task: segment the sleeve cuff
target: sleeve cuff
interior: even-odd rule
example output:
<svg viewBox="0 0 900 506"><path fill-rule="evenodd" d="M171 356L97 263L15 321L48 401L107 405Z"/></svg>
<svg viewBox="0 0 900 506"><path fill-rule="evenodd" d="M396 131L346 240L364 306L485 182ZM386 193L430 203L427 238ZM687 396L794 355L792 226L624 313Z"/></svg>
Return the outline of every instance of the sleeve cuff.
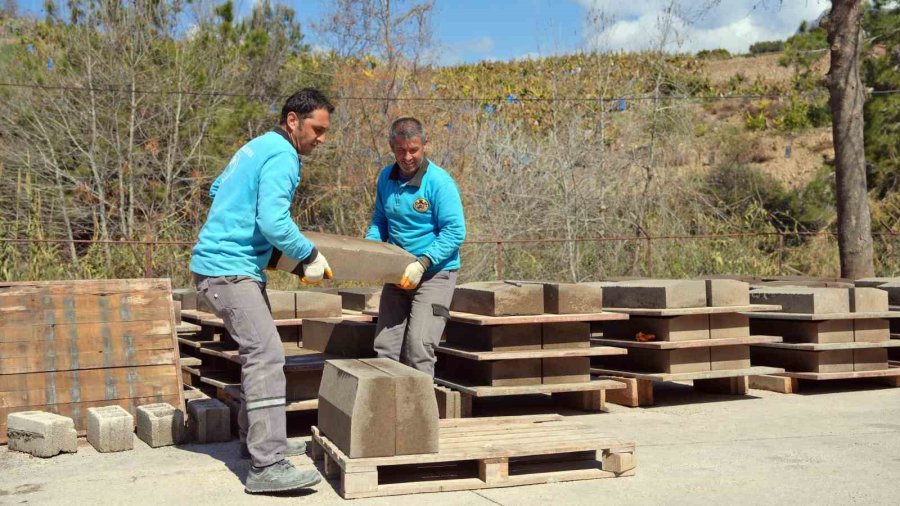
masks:
<svg viewBox="0 0 900 506"><path fill-rule="evenodd" d="M426 271L431 268L433 264L432 260L428 257L424 255L417 257L417 261L424 267Z"/></svg>
<svg viewBox="0 0 900 506"><path fill-rule="evenodd" d="M319 253L316 247L314 246L311 251L309 255L304 259L300 261L300 264L305 265L307 265L311 263L318 257Z"/></svg>

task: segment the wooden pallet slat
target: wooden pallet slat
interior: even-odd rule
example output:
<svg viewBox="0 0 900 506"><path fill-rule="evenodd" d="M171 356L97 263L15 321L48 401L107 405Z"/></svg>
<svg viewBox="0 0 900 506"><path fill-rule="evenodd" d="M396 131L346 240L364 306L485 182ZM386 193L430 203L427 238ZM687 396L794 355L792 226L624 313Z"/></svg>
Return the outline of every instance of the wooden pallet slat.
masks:
<svg viewBox="0 0 900 506"><path fill-rule="evenodd" d="M758 335L742 337L713 339L705 339L681 341L648 341L642 342L622 339L600 338L595 337L591 339L592 343L607 346L614 346L630 348L639 348L661 350L716 347L723 346L752 345L766 343L774 343L782 341L782 337L778 336L768 336Z"/></svg>
<svg viewBox="0 0 900 506"><path fill-rule="evenodd" d="M752 305L730 306L707 306L688 308L636 308L604 307L604 311L618 312L634 316L667 317L708 314L741 313L753 313L763 311L777 311L781 309L781 305L750 304Z"/></svg>

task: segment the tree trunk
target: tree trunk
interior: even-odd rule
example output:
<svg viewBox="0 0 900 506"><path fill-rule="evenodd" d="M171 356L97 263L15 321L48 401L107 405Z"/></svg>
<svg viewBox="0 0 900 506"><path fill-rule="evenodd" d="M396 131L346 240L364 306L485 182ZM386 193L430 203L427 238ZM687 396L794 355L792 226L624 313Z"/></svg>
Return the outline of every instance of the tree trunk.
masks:
<svg viewBox="0 0 900 506"><path fill-rule="evenodd" d="M868 199L865 166L863 121L864 91L859 72L859 60L862 43L861 22L861 0L832 0L832 8L827 25L830 48L830 67L826 80L830 95L830 106L833 118L832 124L835 153L835 165L839 252L842 277L854 279L874 275L871 221Z"/></svg>

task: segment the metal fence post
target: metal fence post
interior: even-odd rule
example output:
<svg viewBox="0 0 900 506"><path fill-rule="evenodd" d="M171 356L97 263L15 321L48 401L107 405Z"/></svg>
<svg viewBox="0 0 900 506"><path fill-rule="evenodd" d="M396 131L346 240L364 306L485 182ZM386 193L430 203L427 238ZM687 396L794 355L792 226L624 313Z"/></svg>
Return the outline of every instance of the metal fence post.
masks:
<svg viewBox="0 0 900 506"><path fill-rule="evenodd" d="M503 275L504 268L502 255L503 255L503 241L496 241L495 266L495 272L498 280L502 280L504 276Z"/></svg>
<svg viewBox="0 0 900 506"><path fill-rule="evenodd" d="M783 232L779 232L778 253L778 274L782 275L784 271L783 268L784 257L785 239Z"/></svg>

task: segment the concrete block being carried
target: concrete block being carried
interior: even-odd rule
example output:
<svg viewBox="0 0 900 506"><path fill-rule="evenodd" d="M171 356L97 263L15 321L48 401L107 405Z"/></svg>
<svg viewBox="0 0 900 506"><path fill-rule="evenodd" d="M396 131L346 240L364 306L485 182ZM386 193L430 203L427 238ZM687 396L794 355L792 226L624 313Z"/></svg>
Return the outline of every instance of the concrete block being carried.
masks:
<svg viewBox="0 0 900 506"><path fill-rule="evenodd" d="M702 280L641 280L621 282L614 286L604 287L605 306L620 308L645 308L654 309L703 307L707 306L706 283Z"/></svg>
<svg viewBox="0 0 900 506"><path fill-rule="evenodd" d="M9 414L7 421L8 446L10 451L17 451L27 453L37 457L46 458L52 457L62 452L73 453L77 452L77 435L73 419L52 413L37 411L26 411Z"/></svg>
<svg viewBox="0 0 900 506"><path fill-rule="evenodd" d="M364 360L332 360L326 362L319 393L318 428L350 458L354 458L433 453L438 452L438 410L431 376L387 359Z"/></svg>
<svg viewBox="0 0 900 506"><path fill-rule="evenodd" d="M375 357L374 344L376 324L369 322L360 322L337 319L309 319L303 321L303 348L348 358L364 358Z"/></svg>
<svg viewBox="0 0 900 506"><path fill-rule="evenodd" d="M305 236L313 242L318 250L326 257L334 273L334 281L356 281L378 283L399 283L407 265L416 260L414 256L397 246L386 243L339 235L311 232L304 232ZM269 267L302 276L302 268L298 259L290 258L278 250L274 250L269 262Z"/></svg>
<svg viewBox="0 0 900 506"><path fill-rule="evenodd" d="M132 450L134 442L134 417L119 405L110 406L88 408L87 440L97 451L102 453Z"/></svg>
<svg viewBox="0 0 900 506"><path fill-rule="evenodd" d="M832 288L782 287L757 289L751 292L751 303L756 304L774 304L783 306L781 312L788 313L815 314L840 313L850 313L849 293L847 289Z"/></svg>
<svg viewBox="0 0 900 506"><path fill-rule="evenodd" d="M519 283L499 281L477 282L460 285L455 290L451 305L451 310L468 313L490 316L537 315L544 313L544 293L542 285L530 283Z"/></svg>

